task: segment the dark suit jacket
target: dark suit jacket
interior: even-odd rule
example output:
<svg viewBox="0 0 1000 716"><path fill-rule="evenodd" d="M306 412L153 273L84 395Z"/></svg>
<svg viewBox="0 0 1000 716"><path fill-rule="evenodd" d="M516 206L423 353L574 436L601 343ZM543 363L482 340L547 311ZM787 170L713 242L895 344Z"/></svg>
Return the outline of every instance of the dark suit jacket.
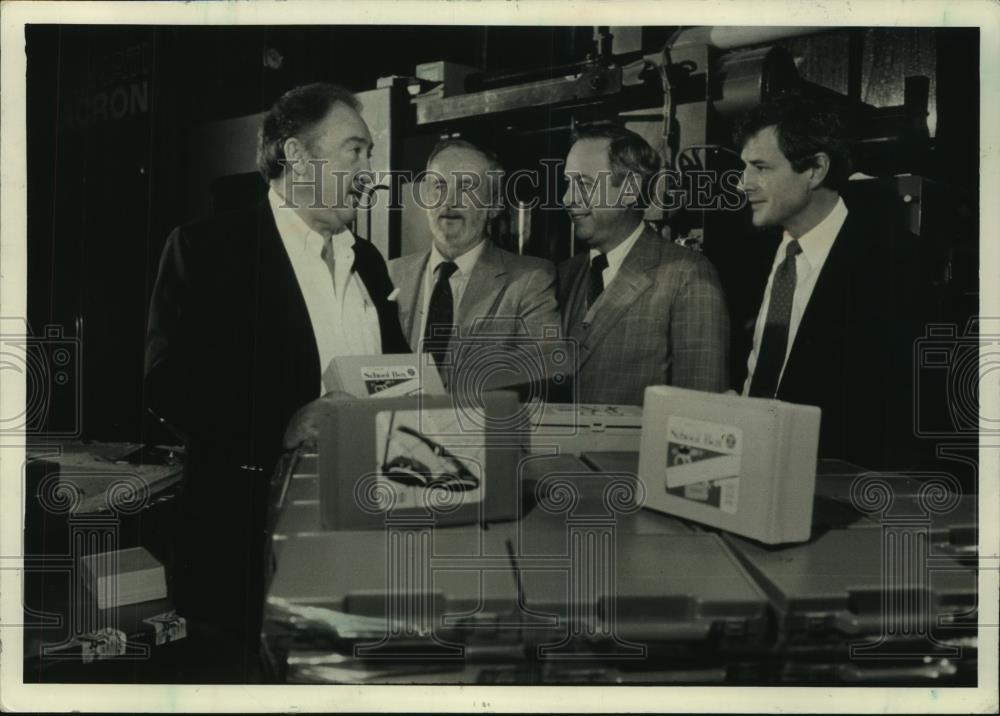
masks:
<svg viewBox="0 0 1000 716"><path fill-rule="evenodd" d="M645 387L666 384L698 390L720 392L728 387L729 322L725 299L714 268L702 254L670 242L648 228L638 238L614 278L594 304L587 322L586 297L589 278L589 253L578 254L558 266L559 297L564 333L578 345L577 399L583 402L642 405Z"/></svg>
<svg viewBox="0 0 1000 716"><path fill-rule="evenodd" d="M224 571L233 561L232 548L246 555L248 542L262 535L267 484L281 450L282 435L293 412L320 395L321 366L307 308L268 204L255 209L222 215L175 229L166 242L151 300L146 347L146 405L184 435L188 454L183 497L184 537L191 542L180 550L202 564L209 576L215 573L206 560L219 559L215 569ZM384 260L372 244L359 239L355 245L355 270L364 283L378 312L383 352L408 352L395 305L387 300L392 288ZM212 587L202 585L195 607L212 597ZM247 578L256 579L255 564Z"/></svg>
<svg viewBox="0 0 1000 716"><path fill-rule="evenodd" d="M777 392L778 400L819 406L822 410L820 456L850 460L864 467L904 467L916 460L916 444L912 438L914 340L922 333L927 293L922 286L917 239L893 225L893 213L853 195L844 197L849 213L827 258L804 313ZM768 241L766 268L760 263L751 303L758 313L780 236L771 236ZM749 333L742 345L751 345L753 322L744 326ZM745 369L747 352L740 355Z"/></svg>

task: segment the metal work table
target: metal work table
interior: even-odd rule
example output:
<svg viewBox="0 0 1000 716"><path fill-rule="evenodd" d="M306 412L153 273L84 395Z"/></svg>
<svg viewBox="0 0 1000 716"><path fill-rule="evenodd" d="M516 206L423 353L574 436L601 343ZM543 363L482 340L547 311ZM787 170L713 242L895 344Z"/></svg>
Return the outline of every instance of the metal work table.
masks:
<svg viewBox="0 0 1000 716"><path fill-rule="evenodd" d="M430 521L386 522L385 530L327 531L321 528L316 456L305 456L286 472L275 500L271 581L265 605L263 647L272 680L293 683L508 683L813 684L818 683L971 685L976 679L976 576L974 565L975 510L968 497L956 497L952 509L922 520L895 521L859 511L850 500L850 485L862 470L839 461L819 465L813 537L802 545L767 547L630 504L628 483L635 480L637 454L593 453L537 461L522 481L523 516L515 521L444 527ZM919 483L896 481L898 511L916 505Z"/></svg>

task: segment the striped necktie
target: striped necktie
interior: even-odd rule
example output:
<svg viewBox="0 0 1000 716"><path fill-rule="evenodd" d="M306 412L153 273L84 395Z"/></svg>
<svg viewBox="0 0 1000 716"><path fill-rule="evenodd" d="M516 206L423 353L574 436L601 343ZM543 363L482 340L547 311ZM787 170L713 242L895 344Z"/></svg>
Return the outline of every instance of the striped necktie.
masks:
<svg viewBox="0 0 1000 716"><path fill-rule="evenodd" d="M793 240L786 246L786 256L776 270L772 284L769 304L759 352L749 392L749 396L772 398L776 395L779 385L779 381L787 352L792 305L796 283L796 257L802 250L798 240Z"/></svg>

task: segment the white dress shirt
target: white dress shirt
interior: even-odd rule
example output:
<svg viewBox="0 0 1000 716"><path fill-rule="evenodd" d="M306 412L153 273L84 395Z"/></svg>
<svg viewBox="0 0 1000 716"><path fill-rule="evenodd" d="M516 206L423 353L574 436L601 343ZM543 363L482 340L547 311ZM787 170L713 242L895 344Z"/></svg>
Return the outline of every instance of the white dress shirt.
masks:
<svg viewBox="0 0 1000 716"><path fill-rule="evenodd" d="M352 271L355 237L347 229L331 237L336 271L333 279L322 255L325 238L311 228L291 208L280 208L285 200L272 188L268 196L280 237L290 260L308 311L319 355L321 376L335 356L381 354L380 326L376 309L361 279ZM321 379L320 394L325 392Z"/></svg>
<svg viewBox="0 0 1000 716"><path fill-rule="evenodd" d="M788 340L779 380L779 385L789 355L791 351L804 313L824 264L848 214L847 207L839 197L837 202L825 219L797 239L802 250L795 258L796 280L791 310ZM748 373L743 389L743 395L748 395L761 345L764 326L770 302L772 284L777 268L785 258L787 246L794 238L786 231L775 256L755 326L752 348L748 360Z"/></svg>
<svg viewBox="0 0 1000 716"><path fill-rule="evenodd" d="M645 222L641 221L630 236L605 254L609 265L602 272L602 279L605 290L617 274L624 260L638 239L645 229ZM591 261L601 253L596 249L591 249L590 256Z"/></svg>
<svg viewBox="0 0 1000 716"><path fill-rule="evenodd" d="M457 319L458 308L471 274L485 246L486 238L470 250L453 260L458 269L450 276L449 283L453 298L453 316ZM424 337L426 330L426 322L429 309L430 298L436 281L436 269L442 263L450 261L437 250L436 246L432 245L430 255L427 262L423 281L421 307L421 314L418 318L420 327L420 338Z"/></svg>

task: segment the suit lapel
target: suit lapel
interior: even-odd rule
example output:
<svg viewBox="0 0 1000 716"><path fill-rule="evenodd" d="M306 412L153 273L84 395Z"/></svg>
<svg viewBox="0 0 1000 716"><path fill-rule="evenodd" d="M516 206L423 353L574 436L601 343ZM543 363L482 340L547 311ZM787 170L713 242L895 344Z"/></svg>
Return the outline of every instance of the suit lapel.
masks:
<svg viewBox="0 0 1000 716"><path fill-rule="evenodd" d="M839 342L839 337L844 328L838 316L848 309L847 301L850 276L848 267L853 249L852 240L855 230L850 212L828 255L801 319L785 368L785 375L794 375L796 366L804 360L808 363L816 363L807 357L817 340Z"/></svg>
<svg viewBox="0 0 1000 716"><path fill-rule="evenodd" d="M580 340L580 366L584 365L597 347L630 307L634 305L639 296L652 285L652 281L647 274L648 270L659 265L660 255L659 239L653 231L646 229L641 235L624 260L615 277L605 289L589 313L591 320L589 328L585 328L583 323L577 324L576 329L571 336Z"/></svg>
<svg viewBox="0 0 1000 716"><path fill-rule="evenodd" d="M307 323L309 319L308 310L292 264L279 233L270 207L264 207L259 216L259 240L257 265L256 269L258 290L274 290L283 300L279 302L270 301L258 307L258 310L284 312L292 309L295 320L283 320L279 325L293 327L302 317Z"/></svg>
<svg viewBox="0 0 1000 716"><path fill-rule="evenodd" d="M259 209L256 289L258 296L256 304L258 326L281 326L285 337L273 341L273 345L261 335L260 348L274 355L301 356L292 362L299 367L299 375L305 376L306 383L313 386L318 385L320 372L319 353L307 306L291 262L279 233L270 207L266 205ZM308 373L301 372L304 365Z"/></svg>
<svg viewBox="0 0 1000 716"><path fill-rule="evenodd" d="M456 312L456 324L461 329L468 327L470 332L475 329L474 321L494 315L499 296L506 288L507 283L503 278L507 272L502 253L488 240L471 272Z"/></svg>
<svg viewBox="0 0 1000 716"><path fill-rule="evenodd" d="M418 301L420 297L420 288L423 281L427 263L431 252L425 252L400 259L405 263L396 274L399 278L396 287L400 292L397 298L399 313L403 334L409 338L412 345L414 336L414 322L418 313ZM410 346L416 351L416 345Z"/></svg>

